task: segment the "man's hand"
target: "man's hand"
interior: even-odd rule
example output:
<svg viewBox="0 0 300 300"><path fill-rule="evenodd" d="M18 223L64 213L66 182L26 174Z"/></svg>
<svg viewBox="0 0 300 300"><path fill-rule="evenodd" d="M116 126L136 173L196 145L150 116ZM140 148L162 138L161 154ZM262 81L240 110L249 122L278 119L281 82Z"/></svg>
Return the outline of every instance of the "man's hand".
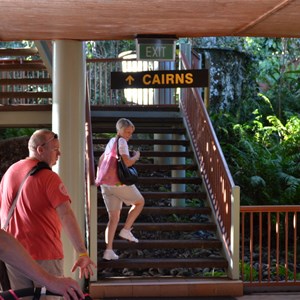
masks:
<svg viewBox="0 0 300 300"><path fill-rule="evenodd" d="M92 267L97 268L97 265L91 260L89 256L82 256L80 257L79 257L73 266L71 270L73 272L77 269L75 268L80 268L79 272L79 276L81 279L84 275L85 279L94 274L92 268Z"/></svg>
<svg viewBox="0 0 300 300"><path fill-rule="evenodd" d="M74 280L70 278L62 277L54 277L54 279L50 280L49 284L46 285L46 288L50 291L59 295L63 296L65 300L80 300L85 298L85 297L78 283Z"/></svg>

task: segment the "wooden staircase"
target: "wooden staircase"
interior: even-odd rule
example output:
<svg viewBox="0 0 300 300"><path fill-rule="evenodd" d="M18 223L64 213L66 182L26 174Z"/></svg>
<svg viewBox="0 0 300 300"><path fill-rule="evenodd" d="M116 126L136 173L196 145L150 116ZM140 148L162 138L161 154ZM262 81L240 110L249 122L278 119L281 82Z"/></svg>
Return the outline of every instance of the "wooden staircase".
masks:
<svg viewBox="0 0 300 300"><path fill-rule="evenodd" d="M89 292L94 299L102 299L112 297L127 297L131 298L142 297L180 297L215 296L242 296L242 282L229 280L226 271L228 263L222 254L222 244L217 235L217 230L197 166L178 107L172 106L157 107L153 106L133 106L120 108L104 106L92 109L92 120L96 163L110 137L115 134L115 123L121 117L131 118L136 127L135 134L129 144L135 149L141 147L142 157L136 166L140 175L138 186L146 201L146 205L142 213L134 225L134 233L141 241L137 244L131 244L116 237L114 246L121 259L115 261L103 261L102 256L105 247L103 235L107 220L107 214L99 191L98 200L98 281L89 283ZM45 64L40 60L36 49L0 49L0 105L13 104L52 104L51 79L47 73ZM122 227L128 208L124 207L118 230ZM184 198L186 206L175 206L171 204ZM44 110L45 105L41 105L37 110ZM181 191L182 185L187 188ZM35 58L27 61L28 57Z"/></svg>
<svg viewBox="0 0 300 300"><path fill-rule="evenodd" d="M178 107L174 106L158 107L151 107L131 107L127 110L107 109L92 110L92 129L94 138L95 164L102 153L109 138L116 133L115 124L120 117L127 117L134 123L136 130L128 145L134 149L141 148L141 158L135 165L139 172L139 181L137 185L145 199L145 207L134 225L133 234L139 239L139 243L130 243L119 238L118 233L122 227L128 211L128 207L123 207L121 219L114 242L114 249L121 259L113 261L106 261L102 259L103 252L105 248L104 233L107 222L107 213L99 190L98 195L98 281L90 283L89 289L92 297L101 299L112 297L177 297L181 296L185 297L215 295L242 295L242 283L229 280L226 271L228 263L222 254L222 244L217 235L217 230L202 182ZM177 199L185 200L185 206L173 206Z"/></svg>
<svg viewBox="0 0 300 300"><path fill-rule="evenodd" d="M4 105L21 104L47 104L51 103L52 95L52 81L43 62L40 58L37 48L18 48L13 49L1 48L0 51L0 104Z"/></svg>

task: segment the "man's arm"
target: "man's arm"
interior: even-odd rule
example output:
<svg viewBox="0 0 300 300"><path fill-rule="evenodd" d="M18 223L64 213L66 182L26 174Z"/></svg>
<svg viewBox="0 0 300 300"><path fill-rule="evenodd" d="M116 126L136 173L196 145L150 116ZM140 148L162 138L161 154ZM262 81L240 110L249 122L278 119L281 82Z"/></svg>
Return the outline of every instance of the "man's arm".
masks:
<svg viewBox="0 0 300 300"><path fill-rule="evenodd" d="M64 202L56 208L58 214L62 224L63 228L65 231L73 246L79 255L79 257L76 261L72 269L73 272L78 266L80 269L80 279L84 275L87 279L89 275L93 275L92 267L96 268L96 264L89 258L81 233L80 229L74 214L71 207L70 202Z"/></svg>
<svg viewBox="0 0 300 300"><path fill-rule="evenodd" d="M72 299L81 299L85 297L81 290L77 282L70 278L58 278L48 273L37 264L27 252L25 249L14 237L2 230L0 230L0 259L16 268L25 275L32 280L37 282L51 291L60 295L63 295L67 300Z"/></svg>

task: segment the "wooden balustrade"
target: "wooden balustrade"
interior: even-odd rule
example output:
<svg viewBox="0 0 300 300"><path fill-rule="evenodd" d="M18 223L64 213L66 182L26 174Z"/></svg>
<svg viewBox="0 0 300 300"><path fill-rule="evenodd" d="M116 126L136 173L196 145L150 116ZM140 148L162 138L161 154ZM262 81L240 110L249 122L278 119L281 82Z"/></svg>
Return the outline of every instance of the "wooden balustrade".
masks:
<svg viewBox="0 0 300 300"><path fill-rule="evenodd" d="M243 206L240 208L241 214L241 221L240 226L241 230L240 249L240 260L241 258L240 269L241 279L244 283L245 288L272 287L300 287L299 265L298 250L299 246L298 233L300 225L298 221L300 210L300 206Z"/></svg>
<svg viewBox="0 0 300 300"><path fill-rule="evenodd" d="M229 260L239 261L233 258L233 253L236 257L238 251L232 251L235 247L232 234L232 227L239 224L238 218L234 219L233 209L233 205L239 206L239 195L235 195L234 191L236 187L230 173L222 151L198 89L194 88L183 89L180 104L195 152L199 167L203 177L210 199L211 203L225 246L227 256ZM185 68L189 70L189 65L183 53L182 60ZM239 239L237 234L236 239ZM237 266L232 267L237 269Z"/></svg>

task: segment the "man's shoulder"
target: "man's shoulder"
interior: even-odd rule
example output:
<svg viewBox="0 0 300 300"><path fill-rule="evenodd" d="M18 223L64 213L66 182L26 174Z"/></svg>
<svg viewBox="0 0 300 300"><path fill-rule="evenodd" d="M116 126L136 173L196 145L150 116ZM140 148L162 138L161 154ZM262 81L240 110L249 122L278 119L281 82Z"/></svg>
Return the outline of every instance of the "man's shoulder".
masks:
<svg viewBox="0 0 300 300"><path fill-rule="evenodd" d="M12 172L16 172L14 171L18 170L30 169L31 166L34 166L35 163L34 162L27 159L22 159L20 160L15 162L7 169L6 173Z"/></svg>

